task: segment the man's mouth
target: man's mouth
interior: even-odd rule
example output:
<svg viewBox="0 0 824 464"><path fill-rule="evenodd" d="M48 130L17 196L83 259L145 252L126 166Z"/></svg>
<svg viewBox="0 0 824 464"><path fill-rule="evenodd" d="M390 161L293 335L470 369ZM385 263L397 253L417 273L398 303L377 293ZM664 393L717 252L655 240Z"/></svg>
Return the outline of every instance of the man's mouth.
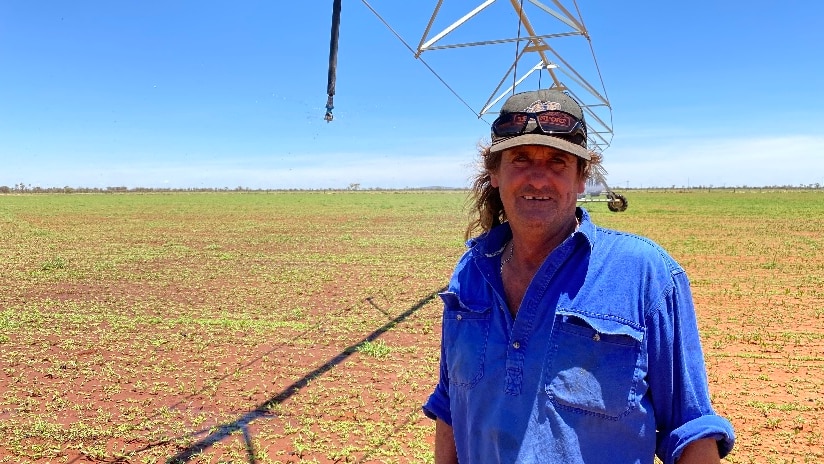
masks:
<svg viewBox="0 0 824 464"><path fill-rule="evenodd" d="M526 195L522 197L526 200L539 200L543 201L551 199L549 198L551 197L543 196L534 196Z"/></svg>

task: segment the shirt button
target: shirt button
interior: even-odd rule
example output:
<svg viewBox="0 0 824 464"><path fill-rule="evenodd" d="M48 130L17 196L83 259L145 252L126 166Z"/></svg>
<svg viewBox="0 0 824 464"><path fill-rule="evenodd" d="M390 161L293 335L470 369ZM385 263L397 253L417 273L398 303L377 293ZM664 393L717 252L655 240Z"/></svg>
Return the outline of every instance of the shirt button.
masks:
<svg viewBox="0 0 824 464"><path fill-rule="evenodd" d="M597 333L596 332L592 338L594 342L595 340L596 342L600 341L600 335Z"/></svg>
<svg viewBox="0 0 824 464"><path fill-rule="evenodd" d="M514 341L512 345L515 350L516 348L516 350L520 348L520 343L518 341Z"/></svg>
<svg viewBox="0 0 824 464"><path fill-rule="evenodd" d="M460 321L461 319L462 321L462 315L458 314L456 317L456 319Z"/></svg>

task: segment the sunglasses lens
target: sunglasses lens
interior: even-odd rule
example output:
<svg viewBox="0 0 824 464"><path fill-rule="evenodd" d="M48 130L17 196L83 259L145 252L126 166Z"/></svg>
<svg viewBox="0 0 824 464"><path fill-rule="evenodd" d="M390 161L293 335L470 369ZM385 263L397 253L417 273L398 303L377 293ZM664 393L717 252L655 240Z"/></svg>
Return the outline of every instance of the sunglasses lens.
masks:
<svg viewBox="0 0 824 464"><path fill-rule="evenodd" d="M493 123L492 128L496 136L505 137L521 134L529 120L529 115L526 113L513 113L515 112L502 115Z"/></svg>
<svg viewBox="0 0 824 464"><path fill-rule="evenodd" d="M536 120L543 131L547 133L558 132L562 132L570 133L578 123L578 120L567 114L562 112L552 111L547 111L536 114Z"/></svg>

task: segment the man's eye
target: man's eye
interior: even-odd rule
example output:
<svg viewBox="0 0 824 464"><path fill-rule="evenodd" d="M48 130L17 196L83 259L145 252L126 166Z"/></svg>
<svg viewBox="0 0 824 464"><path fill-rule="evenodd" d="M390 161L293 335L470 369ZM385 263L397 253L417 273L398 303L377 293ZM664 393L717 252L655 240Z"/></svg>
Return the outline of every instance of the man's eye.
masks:
<svg viewBox="0 0 824 464"><path fill-rule="evenodd" d="M563 158L552 158L549 165L551 169L557 172L560 172L566 169L568 164L567 160Z"/></svg>

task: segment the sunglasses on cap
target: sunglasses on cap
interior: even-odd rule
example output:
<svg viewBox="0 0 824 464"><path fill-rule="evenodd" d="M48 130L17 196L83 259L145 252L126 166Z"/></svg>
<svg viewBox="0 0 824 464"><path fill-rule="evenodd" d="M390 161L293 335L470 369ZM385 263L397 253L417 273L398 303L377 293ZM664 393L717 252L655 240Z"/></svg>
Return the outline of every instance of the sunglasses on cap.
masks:
<svg viewBox="0 0 824 464"><path fill-rule="evenodd" d="M492 124L492 133L498 137L509 137L524 134L530 120L534 119L542 133L549 135L582 136L582 141L586 139L585 122L566 112L554 110L549 110L535 113L529 112L511 112L500 115Z"/></svg>

